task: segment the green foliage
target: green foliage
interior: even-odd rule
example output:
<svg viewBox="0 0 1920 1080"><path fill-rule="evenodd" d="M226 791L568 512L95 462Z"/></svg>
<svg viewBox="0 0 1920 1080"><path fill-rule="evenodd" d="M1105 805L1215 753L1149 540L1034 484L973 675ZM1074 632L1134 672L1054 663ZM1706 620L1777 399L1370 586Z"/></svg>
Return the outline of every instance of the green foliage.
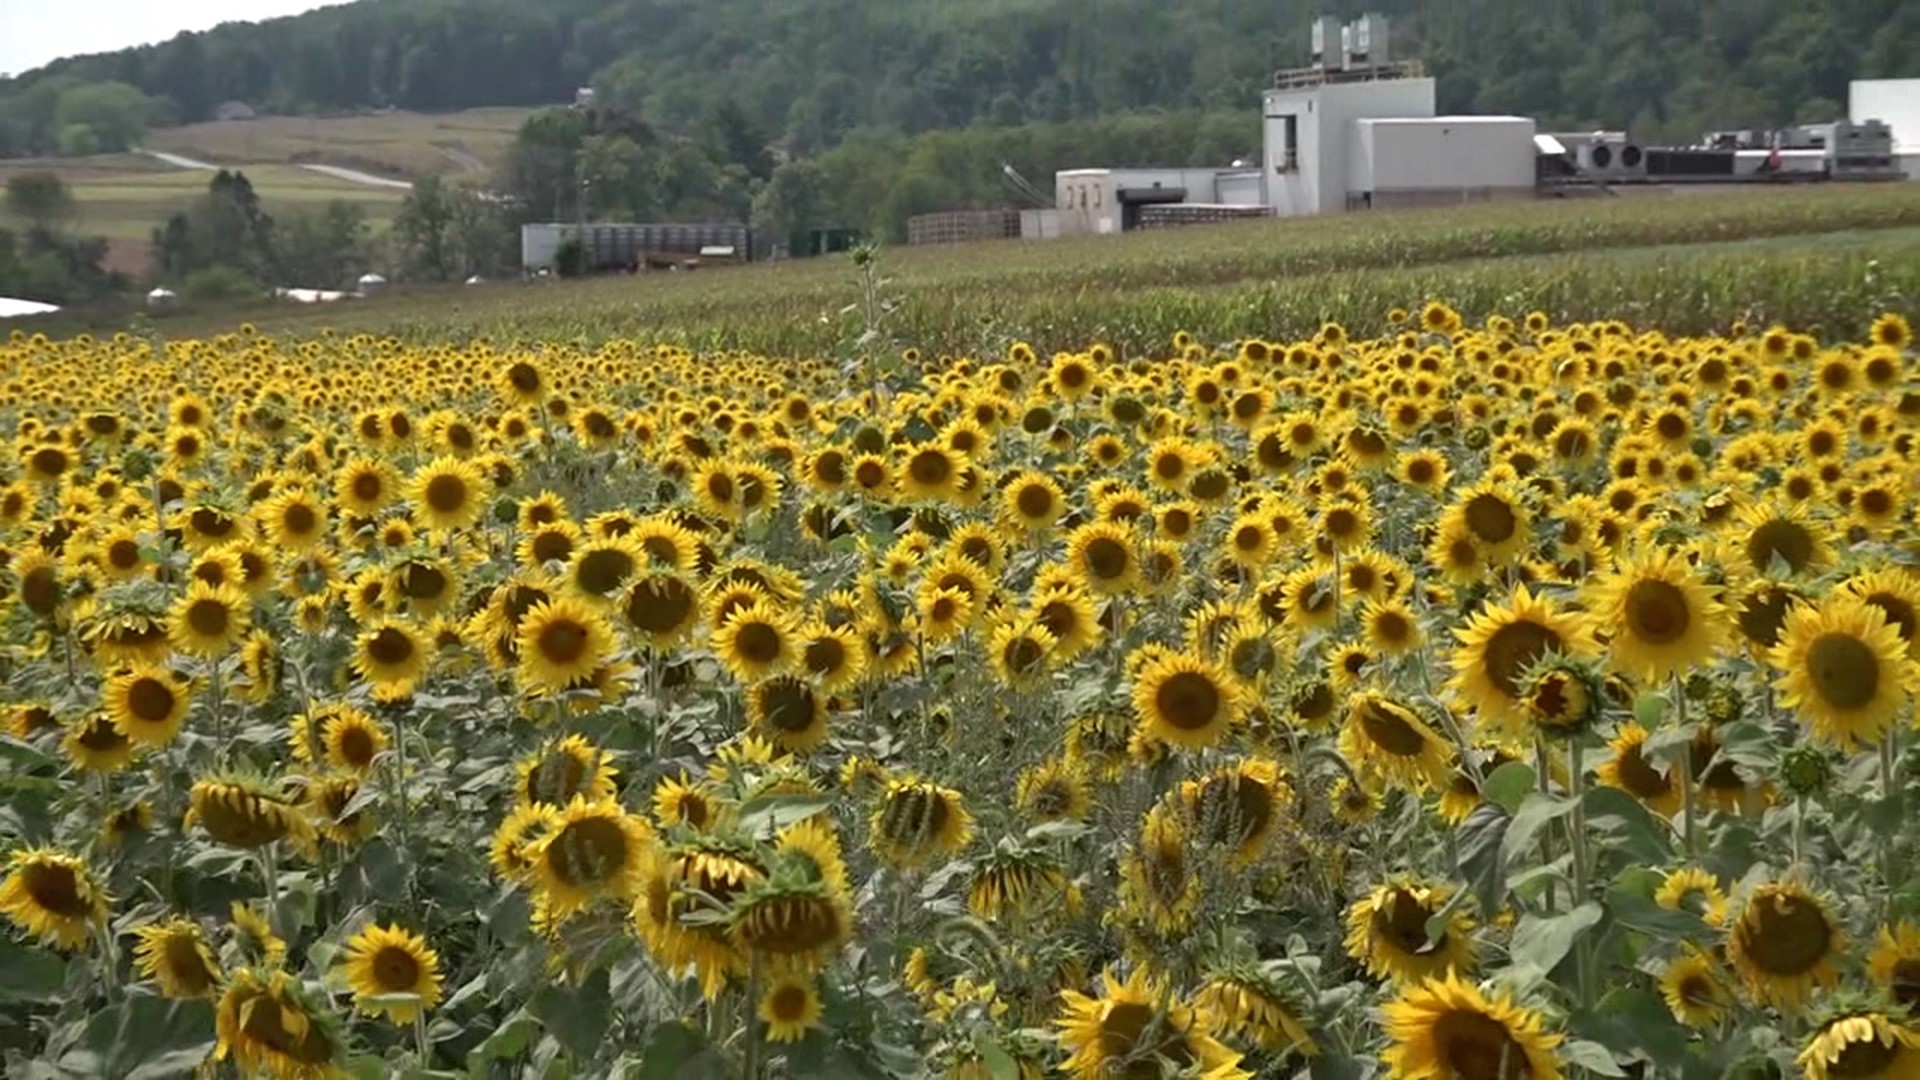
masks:
<svg viewBox="0 0 1920 1080"><path fill-rule="evenodd" d="M242 299L258 294L259 286L241 270L231 266L217 265L193 271L181 281L181 293L186 299L198 303L212 303Z"/></svg>
<svg viewBox="0 0 1920 1080"><path fill-rule="evenodd" d="M75 209L72 192L58 174L44 171L15 174L7 179L5 205L9 213L26 221L32 228L51 229L71 219Z"/></svg>

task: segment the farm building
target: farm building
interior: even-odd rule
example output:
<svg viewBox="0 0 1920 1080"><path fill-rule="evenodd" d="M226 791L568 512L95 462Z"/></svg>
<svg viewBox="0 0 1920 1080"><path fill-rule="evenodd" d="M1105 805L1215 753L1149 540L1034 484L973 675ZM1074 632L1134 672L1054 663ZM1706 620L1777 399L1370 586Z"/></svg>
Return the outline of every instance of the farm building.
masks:
<svg viewBox="0 0 1920 1080"><path fill-rule="evenodd" d="M1890 127L1896 165L1908 180L1920 180L1920 79L1874 79L1853 81L1850 85L1850 119L1855 125L1877 120Z"/></svg>

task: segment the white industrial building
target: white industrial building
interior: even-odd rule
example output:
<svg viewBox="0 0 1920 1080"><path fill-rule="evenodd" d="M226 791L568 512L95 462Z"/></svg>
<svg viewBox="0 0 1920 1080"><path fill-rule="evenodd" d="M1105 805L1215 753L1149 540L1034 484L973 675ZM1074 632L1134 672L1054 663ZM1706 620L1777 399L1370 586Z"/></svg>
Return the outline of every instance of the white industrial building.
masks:
<svg viewBox="0 0 1920 1080"><path fill-rule="evenodd" d="M1850 85L1850 120L1857 124L1876 119L1887 124L1892 130L1895 162L1908 180L1920 179L1920 79L1874 79L1853 81Z"/></svg>
<svg viewBox="0 0 1920 1080"><path fill-rule="evenodd" d="M1106 235L1136 228L1138 215L1145 206L1171 204L1257 207L1265 204L1261 170L1248 168L1228 169L1183 168L1153 169L1099 169L1066 170L1056 174L1055 205L1058 211L1059 235Z"/></svg>

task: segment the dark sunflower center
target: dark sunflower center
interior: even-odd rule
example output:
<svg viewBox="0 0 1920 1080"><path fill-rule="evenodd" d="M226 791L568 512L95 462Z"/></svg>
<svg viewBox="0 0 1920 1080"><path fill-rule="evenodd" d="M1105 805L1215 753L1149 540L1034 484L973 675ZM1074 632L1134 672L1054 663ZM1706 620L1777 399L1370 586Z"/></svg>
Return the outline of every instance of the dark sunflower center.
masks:
<svg viewBox="0 0 1920 1080"><path fill-rule="evenodd" d="M1207 826L1212 841L1219 844L1238 845L1264 834L1272 818L1274 805L1273 792L1265 785L1250 777L1231 775L1208 779L1199 796L1196 818Z"/></svg>
<svg viewBox="0 0 1920 1080"><path fill-rule="evenodd" d="M512 386L521 393L532 393L539 389L541 382L539 371L528 363L517 363L509 367L507 376Z"/></svg>
<svg viewBox="0 0 1920 1080"><path fill-rule="evenodd" d="M1692 618L1686 594L1677 586L1662 580L1646 580L1633 583L1626 596L1623 607L1626 624L1633 636L1648 644L1661 645L1670 644L1683 638L1688 631Z"/></svg>
<svg viewBox="0 0 1920 1080"><path fill-rule="evenodd" d="M1052 515L1054 508L1054 500L1052 492L1046 486L1039 484L1029 484L1021 488L1016 497L1016 505L1023 516L1034 519L1041 519Z"/></svg>
<svg viewBox="0 0 1920 1080"><path fill-rule="evenodd" d="M1893 967L1890 980L1892 994L1898 1003L1910 1011L1920 1005L1920 957L1911 957L1898 960Z"/></svg>
<svg viewBox="0 0 1920 1080"><path fill-rule="evenodd" d="M1324 682L1317 682L1295 697L1292 706L1294 714L1304 721L1313 722L1321 719L1330 714L1335 704L1335 700L1330 686Z"/></svg>
<svg viewBox="0 0 1920 1080"><path fill-rule="evenodd" d="M815 699L811 688L804 682L798 679L788 677L777 680L768 686L763 697L763 708L766 722L776 730L797 734L805 732L813 726L815 719Z"/></svg>
<svg viewBox="0 0 1920 1080"><path fill-rule="evenodd" d="M354 477L351 484L351 490L354 497L361 502L373 502L379 499L383 493L384 487L381 477L374 472L361 472Z"/></svg>
<svg viewBox="0 0 1920 1080"><path fill-rule="evenodd" d="M163 950L163 963L170 977L188 995L197 995L207 990L213 984L213 977L194 939L186 934L175 933L166 938Z"/></svg>
<svg viewBox="0 0 1920 1080"><path fill-rule="evenodd" d="M696 598L690 586L674 577L638 584L629 591L625 608L626 618L636 628L652 634L667 634L685 625L695 610Z"/></svg>
<svg viewBox="0 0 1920 1080"><path fill-rule="evenodd" d="M1158 1010L1149 1003L1123 1002L1112 1006L1101 1023L1099 1038L1107 1069L1101 1075L1120 1080L1156 1080L1163 1075L1163 1060L1176 1066L1176 1074L1192 1063L1193 1055L1182 1034L1163 1018L1158 1026L1153 1025ZM1150 1029L1154 1032L1149 1043L1148 1034Z"/></svg>
<svg viewBox="0 0 1920 1080"><path fill-rule="evenodd" d="M769 999L769 1009L776 1019L783 1023L798 1023L805 1019L809 999L808 994L804 987L791 984L783 984L775 990Z"/></svg>
<svg viewBox="0 0 1920 1080"><path fill-rule="evenodd" d="M585 591L598 595L604 595L611 592L636 571L635 560L628 552L609 548L591 550L583 555L575 572L575 581Z"/></svg>
<svg viewBox="0 0 1920 1080"><path fill-rule="evenodd" d="M161 723L168 719L175 706L177 699L171 687L159 679L147 677L136 680L128 687L127 704L129 713L137 720L148 723Z"/></svg>
<svg viewBox="0 0 1920 1080"><path fill-rule="evenodd" d="M743 915L742 924L754 949L780 955L805 954L831 944L840 937L840 919L828 903L813 897L789 896L774 898L755 905Z"/></svg>
<svg viewBox="0 0 1920 1080"><path fill-rule="evenodd" d="M111 753L125 747L129 740L107 719L103 717L92 721L82 732L79 737L80 744L88 750L97 753Z"/></svg>
<svg viewBox="0 0 1920 1080"><path fill-rule="evenodd" d="M469 490L466 481L458 475L442 474L431 478L424 491L425 500L429 507L438 513L447 514L458 513L468 504Z"/></svg>
<svg viewBox="0 0 1920 1080"><path fill-rule="evenodd" d="M62 918L76 918L87 914L88 906L81 896L79 879L70 867L43 863L32 863L20 872L25 888L37 907Z"/></svg>
<svg viewBox="0 0 1920 1080"><path fill-rule="evenodd" d="M1514 535L1518 522L1512 507L1502 497L1489 493L1481 493L1467 502L1464 515L1466 523L1475 536L1486 543L1498 545Z"/></svg>
<svg viewBox="0 0 1920 1080"><path fill-rule="evenodd" d="M313 532L319 522L319 517L311 506L302 502L296 502L287 506L282 516L282 524L288 533L298 536Z"/></svg>
<svg viewBox="0 0 1920 1080"><path fill-rule="evenodd" d="M1052 819L1065 814L1072 804L1073 790L1067 781L1055 778L1049 780L1035 789L1030 796L1030 805L1035 815L1045 819Z"/></svg>
<svg viewBox="0 0 1920 1080"><path fill-rule="evenodd" d="M1762 524L1753 530L1745 547L1748 560L1754 568L1765 571L1776 556L1783 560L1790 570L1797 573L1811 561L1814 551L1814 538L1806 528L1793 521L1782 519L1773 519Z"/></svg>
<svg viewBox="0 0 1920 1080"><path fill-rule="evenodd" d="M1203 731L1217 720L1223 703L1221 692L1210 677L1200 672L1181 671L1166 679L1155 691L1155 703L1158 711L1168 724L1183 731Z"/></svg>
<svg viewBox="0 0 1920 1080"><path fill-rule="evenodd" d="M1903 640L1911 644L1920 632L1920 615L1911 604L1901 597L1885 592L1876 592L1864 597L1866 602L1881 610L1887 622L1898 629Z"/></svg>
<svg viewBox="0 0 1920 1080"><path fill-rule="evenodd" d="M543 659L558 665L569 665L577 663L587 654L591 638L587 628L578 622L567 619L557 619L542 627L537 639L537 647Z"/></svg>
<svg viewBox="0 0 1920 1080"><path fill-rule="evenodd" d="M573 540L562 530L549 530L539 533L534 537L531 548L535 561L543 564L547 562L567 559L573 551Z"/></svg>
<svg viewBox="0 0 1920 1080"><path fill-rule="evenodd" d="M1508 698L1518 698L1520 691L1518 680L1527 667L1549 652L1559 649L1563 643L1561 637L1549 628L1531 621L1521 620L1501 626L1489 637L1485 645L1485 677Z"/></svg>
<svg viewBox="0 0 1920 1080"><path fill-rule="evenodd" d="M909 461L909 474L916 483L927 486L937 486L945 483L951 478L953 471L953 462L943 450L929 448L918 452Z"/></svg>
<svg viewBox="0 0 1920 1080"><path fill-rule="evenodd" d="M405 632L390 626L379 630L368 643L367 654L375 662L384 666L396 666L411 661L415 652L413 640Z"/></svg>
<svg viewBox="0 0 1920 1080"><path fill-rule="evenodd" d="M385 993L413 992L421 975L421 965L409 950L395 946L388 946L379 950L372 959L371 966L374 980Z"/></svg>
<svg viewBox="0 0 1920 1080"><path fill-rule="evenodd" d="M1097 537L1086 546L1083 553L1083 563L1093 576L1101 580L1114 580L1124 576L1131 563L1130 553L1125 544L1111 537Z"/></svg>
<svg viewBox="0 0 1920 1080"><path fill-rule="evenodd" d="M1203 500L1214 500L1222 498L1231 487L1231 477L1222 470L1209 468L1196 475L1190 486L1190 492L1195 498Z"/></svg>
<svg viewBox="0 0 1920 1080"><path fill-rule="evenodd" d="M1401 757L1411 757L1420 754L1426 747L1427 741L1408 716L1397 706L1382 702L1368 701L1362 705L1358 715L1359 724L1372 743L1387 753Z"/></svg>
<svg viewBox="0 0 1920 1080"><path fill-rule="evenodd" d="M1044 651L1039 642L1030 637L1024 635L1015 637L1008 641L1002 652L1002 659L1008 669L1017 674L1028 672L1037 666L1044 657Z"/></svg>
<svg viewBox="0 0 1920 1080"><path fill-rule="evenodd" d="M1381 641L1391 644L1405 641L1410 634L1411 626L1405 617L1396 611L1388 610L1379 613L1374 619L1373 626L1375 637Z"/></svg>
<svg viewBox="0 0 1920 1080"><path fill-rule="evenodd" d="M339 758L349 765L358 768L364 768L370 764L375 754L375 741L369 731L359 724L353 724L346 727L338 736L337 751Z"/></svg>
<svg viewBox="0 0 1920 1080"><path fill-rule="evenodd" d="M1884 489L1873 486L1860 492L1857 499L1857 504L1861 512L1869 517L1878 518L1891 514L1895 508L1892 494Z"/></svg>
<svg viewBox="0 0 1920 1080"><path fill-rule="evenodd" d="M1433 1024L1432 1035L1437 1057L1450 1069L1449 1075L1460 1080L1526 1080L1533 1075L1524 1048L1516 1042L1505 1025L1481 1012L1469 1010L1453 1010L1444 1014Z"/></svg>
<svg viewBox="0 0 1920 1080"><path fill-rule="evenodd" d="M216 599L201 599L187 607L186 621L195 634L204 637L215 638L223 636L228 630L231 619L231 612L223 601Z"/></svg>
<svg viewBox="0 0 1920 1080"><path fill-rule="evenodd" d="M1849 634L1831 632L1820 635L1808 647L1806 655L1806 673L1821 701L1838 709L1860 709L1875 699L1882 676L1878 656L1868 644Z"/></svg>
<svg viewBox="0 0 1920 1080"><path fill-rule="evenodd" d="M567 824L548 848L548 868L565 884L578 887L597 884L611 878L623 868L629 854L629 843L625 832L616 822L604 817L589 817Z"/></svg>
<svg viewBox="0 0 1920 1080"><path fill-rule="evenodd" d="M1742 603L1737 619L1742 634L1755 645L1770 648L1777 644L1793 596L1783 589L1770 589L1762 593L1747 597Z"/></svg>
<svg viewBox="0 0 1920 1080"><path fill-rule="evenodd" d="M140 559L140 550L137 541L124 539L114 541L107 549L107 559L110 565L119 570L129 570L139 565Z"/></svg>
<svg viewBox="0 0 1920 1080"><path fill-rule="evenodd" d="M735 648L739 655L753 663L767 664L776 661L781 654L782 638L778 629L766 622L752 621L740 627L734 638Z"/></svg>
<svg viewBox="0 0 1920 1080"><path fill-rule="evenodd" d="M1784 977L1800 976L1812 971L1829 953L1832 930L1823 912L1810 900L1788 895L1758 900L1737 928L1744 946L1753 964L1767 974Z"/></svg>
<svg viewBox="0 0 1920 1080"><path fill-rule="evenodd" d="M1903 1052L1898 1042L1882 1043L1877 1037L1863 1040L1850 1040L1826 1069L1829 1077L1855 1077L1862 1078L1895 1076L1890 1068Z"/></svg>
<svg viewBox="0 0 1920 1080"><path fill-rule="evenodd" d="M1359 523L1358 516L1348 508L1335 508L1327 513L1325 520L1325 527L1328 534L1338 540L1353 536L1358 531Z"/></svg>
<svg viewBox="0 0 1920 1080"><path fill-rule="evenodd" d="M888 838L897 842L913 842L922 837L938 837L949 820L950 813L945 800L936 792L922 788L912 788L895 793L888 801L882 821L882 831Z"/></svg>
<svg viewBox="0 0 1920 1080"><path fill-rule="evenodd" d="M1416 955L1426 955L1438 950L1445 942L1444 934L1439 940L1429 941L1427 922L1434 913L1407 889L1394 889L1385 896L1376 907L1369 923L1374 935L1386 941L1399 952Z"/></svg>

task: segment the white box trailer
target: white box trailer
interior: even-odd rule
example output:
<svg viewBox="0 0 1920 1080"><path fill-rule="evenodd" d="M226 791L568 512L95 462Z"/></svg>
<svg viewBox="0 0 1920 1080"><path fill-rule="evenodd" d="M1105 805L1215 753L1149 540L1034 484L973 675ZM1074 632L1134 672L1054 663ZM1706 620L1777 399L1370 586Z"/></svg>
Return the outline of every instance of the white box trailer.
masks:
<svg viewBox="0 0 1920 1080"><path fill-rule="evenodd" d="M1354 137L1349 141L1348 198L1349 206L1422 205L1530 197L1536 192L1536 125L1531 118L1504 116L1440 116L1413 118L1369 118L1355 121Z"/></svg>

